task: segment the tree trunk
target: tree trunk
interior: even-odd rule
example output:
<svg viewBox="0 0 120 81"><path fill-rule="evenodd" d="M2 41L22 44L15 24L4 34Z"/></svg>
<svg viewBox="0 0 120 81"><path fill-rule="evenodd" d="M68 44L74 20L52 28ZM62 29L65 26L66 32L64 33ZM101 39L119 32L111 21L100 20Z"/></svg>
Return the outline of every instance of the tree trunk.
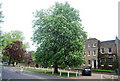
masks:
<svg viewBox="0 0 120 81"><path fill-rule="evenodd" d="M10 65L11 61L11 55L9 59L8 65Z"/></svg>
<svg viewBox="0 0 120 81"><path fill-rule="evenodd" d="M14 63L16 62L13 62L13 66L15 66Z"/></svg>
<svg viewBox="0 0 120 81"><path fill-rule="evenodd" d="M56 73L57 75L58 71L58 65L56 63L54 66L54 73Z"/></svg>

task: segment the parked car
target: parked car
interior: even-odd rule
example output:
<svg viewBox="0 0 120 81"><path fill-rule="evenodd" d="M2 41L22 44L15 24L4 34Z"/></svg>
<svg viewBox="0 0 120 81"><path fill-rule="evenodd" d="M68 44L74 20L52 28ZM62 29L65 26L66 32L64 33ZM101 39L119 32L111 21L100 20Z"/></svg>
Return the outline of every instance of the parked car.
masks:
<svg viewBox="0 0 120 81"><path fill-rule="evenodd" d="M3 64L8 64L8 62L3 62Z"/></svg>
<svg viewBox="0 0 120 81"><path fill-rule="evenodd" d="M82 71L82 75L84 76L88 75L91 76L91 69L87 68L84 68Z"/></svg>

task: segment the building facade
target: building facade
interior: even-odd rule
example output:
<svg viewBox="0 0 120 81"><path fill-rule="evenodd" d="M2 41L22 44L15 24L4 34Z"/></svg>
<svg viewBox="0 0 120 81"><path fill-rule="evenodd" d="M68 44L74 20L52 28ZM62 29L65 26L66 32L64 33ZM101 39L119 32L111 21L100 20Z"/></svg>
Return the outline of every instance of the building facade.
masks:
<svg viewBox="0 0 120 81"><path fill-rule="evenodd" d="M87 40L86 40L84 45L85 51L85 61L84 65L85 67L98 68L98 52L99 44L99 40L95 39L96 38L92 38Z"/></svg>
<svg viewBox="0 0 120 81"><path fill-rule="evenodd" d="M120 43L120 40L117 40L117 37L115 40L101 41L97 40L99 39L94 38L90 38L86 40L84 45L85 51L85 57L84 55L85 63L81 66L84 67L89 67L95 69L97 68L102 69L113 69L118 67L117 61L118 57L117 59L118 49L120 52L119 47L120 44L117 42L119 41Z"/></svg>
<svg viewBox="0 0 120 81"><path fill-rule="evenodd" d="M117 49L116 45L115 40L111 40L107 41L104 41L100 42L100 51L98 56L99 58L99 68L102 69L113 69L117 67L117 57L116 59L117 55L116 57L117 53Z"/></svg>

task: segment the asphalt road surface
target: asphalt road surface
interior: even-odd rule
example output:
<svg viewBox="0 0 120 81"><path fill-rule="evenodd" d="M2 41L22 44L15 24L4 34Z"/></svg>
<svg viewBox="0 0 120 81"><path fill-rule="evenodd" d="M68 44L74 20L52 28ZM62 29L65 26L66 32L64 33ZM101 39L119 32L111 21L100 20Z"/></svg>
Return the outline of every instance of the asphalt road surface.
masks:
<svg viewBox="0 0 120 81"><path fill-rule="evenodd" d="M20 72L19 69L17 69L13 67L7 67L3 66L2 71L2 79L5 81L11 81L11 79L15 79L18 81L18 79L28 79L28 81L30 81L30 79L45 79L43 80L48 79L62 79L62 78L50 75L39 73L28 71ZM12 81L13 81L14 80L12 80Z"/></svg>
<svg viewBox="0 0 120 81"><path fill-rule="evenodd" d="M0 61L0 80L2 80L2 63Z"/></svg>

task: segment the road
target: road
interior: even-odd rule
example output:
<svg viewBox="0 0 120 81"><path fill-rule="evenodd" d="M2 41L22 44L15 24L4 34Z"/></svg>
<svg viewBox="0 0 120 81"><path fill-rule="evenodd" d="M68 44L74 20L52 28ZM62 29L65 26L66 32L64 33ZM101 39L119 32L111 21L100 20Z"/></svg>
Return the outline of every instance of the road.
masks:
<svg viewBox="0 0 120 81"><path fill-rule="evenodd" d="M44 81L56 81L56 79L62 81L66 81L65 79L58 77L50 75L39 73L28 71L24 71L23 73L18 71L20 70L18 69L17 69L14 67L7 67L3 66L3 68L1 65L2 69L2 79L5 81L16 81L17 78L17 81L25 81L23 80L27 81L25 80L30 81L37 81L35 80L39 81L43 80ZM69 81L73 81L70 79L78 79L78 81L84 81L79 79L83 79L90 79L88 80L93 79L93 81L96 81L94 79L102 80L101 79L101 74L96 74L92 73L92 76L81 76L68 78L69 80L68 81L71 80ZM105 73L103 78L106 79L112 80L112 75L107 75ZM114 78L115 79L117 79L116 75ZM12 80L13 79L15 80Z"/></svg>
<svg viewBox="0 0 120 81"><path fill-rule="evenodd" d="M28 80L33 79L62 79L62 78L50 75L39 73L29 71L19 72L19 69L17 69L13 67L7 67L3 66L2 71L2 79L5 80L3 79L8 79L10 81L10 79L30 79Z"/></svg>
<svg viewBox="0 0 120 81"><path fill-rule="evenodd" d="M0 80L2 80L2 63L0 61Z"/></svg>

